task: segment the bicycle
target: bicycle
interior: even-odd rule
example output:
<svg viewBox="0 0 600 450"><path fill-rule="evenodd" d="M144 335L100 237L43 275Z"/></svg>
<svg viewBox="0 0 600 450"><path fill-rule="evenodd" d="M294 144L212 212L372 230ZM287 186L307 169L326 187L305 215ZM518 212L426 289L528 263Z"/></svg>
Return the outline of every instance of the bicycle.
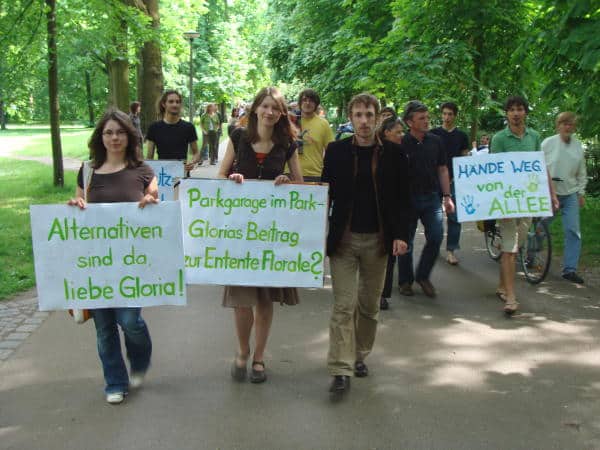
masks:
<svg viewBox="0 0 600 450"><path fill-rule="evenodd" d="M550 267L552 254L552 248L551 237L547 223L543 219L538 217L533 219L527 233L527 238L523 246L519 247L519 262L527 281L532 284L537 284L542 282L547 275ZM489 255L494 261L498 261L501 256L501 246L502 238L500 230L497 226L495 220L490 221L484 221L484 236L486 249Z"/></svg>

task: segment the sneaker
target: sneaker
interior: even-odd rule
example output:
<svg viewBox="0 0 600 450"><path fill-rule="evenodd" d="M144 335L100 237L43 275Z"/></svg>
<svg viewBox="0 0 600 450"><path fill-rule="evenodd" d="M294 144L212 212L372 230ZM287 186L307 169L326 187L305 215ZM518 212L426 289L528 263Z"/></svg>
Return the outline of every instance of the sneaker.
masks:
<svg viewBox="0 0 600 450"><path fill-rule="evenodd" d="M417 280L417 282L421 287L425 295L432 298L436 296L436 292L434 287L430 281L428 280Z"/></svg>
<svg viewBox="0 0 600 450"><path fill-rule="evenodd" d="M399 286L400 290L400 294L406 296L414 296L414 292L412 288L412 284L410 283L404 283Z"/></svg>
<svg viewBox="0 0 600 450"><path fill-rule="evenodd" d="M454 252L452 251L448 251L447 254L446 261L451 265L458 265L459 261L454 254Z"/></svg>
<svg viewBox="0 0 600 450"><path fill-rule="evenodd" d="M577 274L574 272L569 272L564 274L563 273L562 277L567 280L577 284L584 284L584 280Z"/></svg>
<svg viewBox="0 0 600 450"><path fill-rule="evenodd" d="M380 300L380 310L388 310L389 308L389 299L385 297L381 297Z"/></svg>
<svg viewBox="0 0 600 450"><path fill-rule="evenodd" d="M355 361L354 373L356 377L364 377L368 376L369 371L367 365L362 361Z"/></svg>
<svg viewBox="0 0 600 450"><path fill-rule="evenodd" d="M340 396L348 392L350 388L350 377L341 375L334 376L331 384L329 390L333 394L335 394Z"/></svg>
<svg viewBox="0 0 600 450"><path fill-rule="evenodd" d="M106 394L106 401L110 404L119 404L123 402L124 398L124 393L120 392L116 392L114 393L110 393Z"/></svg>
<svg viewBox="0 0 600 450"><path fill-rule="evenodd" d="M141 387L144 381L145 376L145 372L134 372L130 374L129 382L129 386L134 389L139 388Z"/></svg>

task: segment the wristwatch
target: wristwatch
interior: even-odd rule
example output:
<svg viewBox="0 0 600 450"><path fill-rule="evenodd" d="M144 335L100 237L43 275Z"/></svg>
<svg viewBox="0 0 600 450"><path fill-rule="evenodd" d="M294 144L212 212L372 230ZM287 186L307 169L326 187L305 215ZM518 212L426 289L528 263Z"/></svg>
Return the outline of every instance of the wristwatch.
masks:
<svg viewBox="0 0 600 450"><path fill-rule="evenodd" d="M446 197L451 197L451 194L444 194L441 196L445 198Z"/></svg>

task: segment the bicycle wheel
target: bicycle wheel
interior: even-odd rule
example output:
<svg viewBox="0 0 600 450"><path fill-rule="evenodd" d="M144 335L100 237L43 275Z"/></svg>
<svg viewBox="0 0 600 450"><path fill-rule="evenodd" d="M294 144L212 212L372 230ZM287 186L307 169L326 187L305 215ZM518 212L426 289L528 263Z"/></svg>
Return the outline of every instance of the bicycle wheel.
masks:
<svg viewBox="0 0 600 450"><path fill-rule="evenodd" d="M501 244L502 238L498 229L495 227L491 230L487 230L484 232L485 246L489 256L495 261L499 260L501 256Z"/></svg>
<svg viewBox="0 0 600 450"><path fill-rule="evenodd" d="M538 284L544 280L550 268L552 252L551 243L551 238L547 224L539 219L534 219L528 231L526 244L519 252L519 257L524 274L528 282L532 284Z"/></svg>

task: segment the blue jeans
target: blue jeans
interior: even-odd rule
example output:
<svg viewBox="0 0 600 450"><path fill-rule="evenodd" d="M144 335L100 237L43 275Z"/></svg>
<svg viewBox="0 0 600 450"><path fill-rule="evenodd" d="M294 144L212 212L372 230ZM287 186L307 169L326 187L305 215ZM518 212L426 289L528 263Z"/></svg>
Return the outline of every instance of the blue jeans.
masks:
<svg viewBox="0 0 600 450"><path fill-rule="evenodd" d="M413 194L412 199L413 208L416 216L410 226L410 232L407 253L398 257L399 269L399 284L409 283L412 284L415 280L415 276L413 266L413 257L414 239L417 227L417 220L420 220L424 227L426 240L416 272L416 281L428 280L436 260L439 254L440 248L443 238L443 217L441 201L439 193L433 193L431 194Z"/></svg>
<svg viewBox="0 0 600 450"><path fill-rule="evenodd" d="M459 243L461 230L461 223L457 219L456 207L454 213L447 214L447 226L446 249L448 251L454 251L460 249ZM455 188L454 182L450 183L452 200L455 206L457 205L456 201Z"/></svg>
<svg viewBox="0 0 600 450"><path fill-rule="evenodd" d="M106 309L94 309L92 313L96 329L98 353L101 361L106 385L105 393L127 392L129 384L128 372L122 356L119 332L117 324L121 326L125 339L125 345L132 372L144 372L149 368L152 349L152 344L148 329L141 315L141 308L110 308Z"/></svg>
<svg viewBox="0 0 600 450"><path fill-rule="evenodd" d="M581 250L581 238L578 194L574 193L569 195L558 195L559 204L562 217L562 221L564 236L564 245L563 266L562 273L564 274L576 271ZM553 221L554 217L544 219L548 225Z"/></svg>

